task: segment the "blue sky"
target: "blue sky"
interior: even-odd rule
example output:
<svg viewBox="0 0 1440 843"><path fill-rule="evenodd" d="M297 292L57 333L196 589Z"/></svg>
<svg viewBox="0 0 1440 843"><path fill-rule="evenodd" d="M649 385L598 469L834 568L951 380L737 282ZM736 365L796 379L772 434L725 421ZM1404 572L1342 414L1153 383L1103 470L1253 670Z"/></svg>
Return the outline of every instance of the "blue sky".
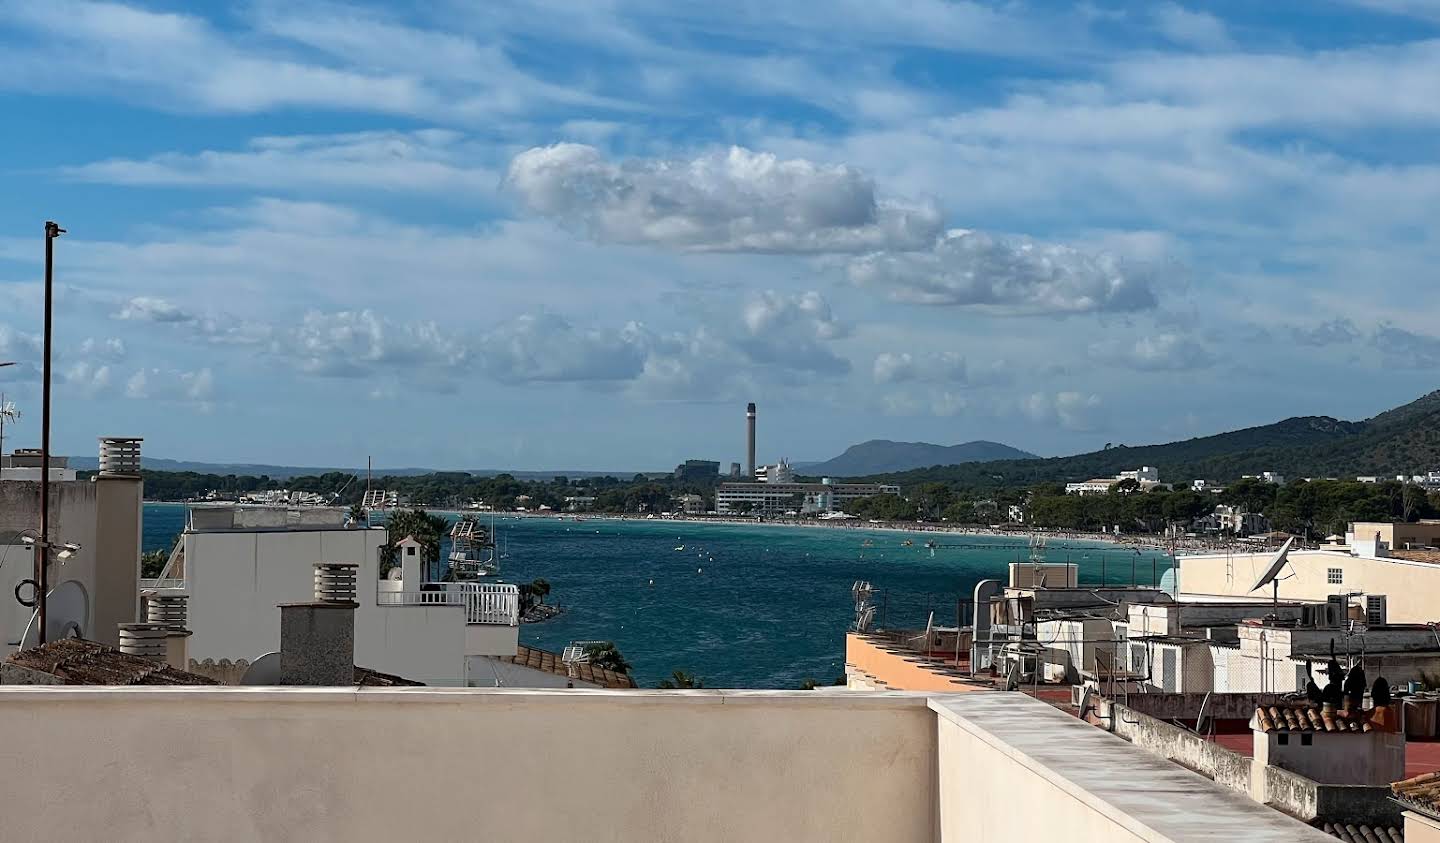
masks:
<svg viewBox="0 0 1440 843"><path fill-rule="evenodd" d="M1048 455L1202 435L1308 413L1363 418L1438 387L1434 216L1440 208L1440 0L1173 3L909 2L526 2L135 4L0 0L0 358L0 387L25 413L7 445L37 442L42 222L54 217L71 231L58 245L56 449L91 454L96 435L144 435L149 455L215 461L479 468L658 469L688 458L741 459L744 402L760 403L760 458L822 459L869 437L955 443L984 437Z"/></svg>

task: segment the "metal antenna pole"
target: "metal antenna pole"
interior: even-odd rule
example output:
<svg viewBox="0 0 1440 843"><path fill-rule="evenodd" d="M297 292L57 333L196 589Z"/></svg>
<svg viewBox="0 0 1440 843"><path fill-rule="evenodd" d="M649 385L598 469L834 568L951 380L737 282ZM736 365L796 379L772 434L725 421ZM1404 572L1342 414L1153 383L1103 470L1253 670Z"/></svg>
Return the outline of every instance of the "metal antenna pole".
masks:
<svg viewBox="0 0 1440 843"><path fill-rule="evenodd" d="M42 442L40 493L40 535L36 547L35 568L38 644L46 644L48 576L50 554L49 529L49 505L52 360L53 266L53 241L65 231L54 221L45 221L44 320L43 337Z"/></svg>

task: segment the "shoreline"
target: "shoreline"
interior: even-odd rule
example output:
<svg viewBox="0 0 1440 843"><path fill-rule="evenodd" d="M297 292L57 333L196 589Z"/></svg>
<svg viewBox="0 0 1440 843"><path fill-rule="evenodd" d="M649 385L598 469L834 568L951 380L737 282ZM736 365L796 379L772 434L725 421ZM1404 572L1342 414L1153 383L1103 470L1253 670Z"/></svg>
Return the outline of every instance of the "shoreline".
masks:
<svg viewBox="0 0 1440 843"><path fill-rule="evenodd" d="M553 519L561 521L611 521L656 524L691 524L705 526L779 527L797 529L831 529L912 534L937 534L978 536L1029 541L1034 537L1105 544L1136 549L1169 552L1210 552L1230 550L1261 553L1263 549L1239 542L1212 541L1192 538L1168 540L1163 537L1144 535L1123 535L1055 530L1017 531L983 527L927 523L848 521L828 521L789 519L760 520L725 516L683 516L653 517L604 513L494 513L497 518ZM454 514L455 510L431 510Z"/></svg>
<svg viewBox="0 0 1440 843"><path fill-rule="evenodd" d="M767 520L734 516L647 516L607 513L523 512L487 512L426 507L426 511L440 514L490 516L496 519L537 519L541 520L631 522L649 524L689 524L701 526L729 526L864 531L921 535L930 534L960 535L1029 541L1037 538L1079 541L1167 553L1173 555L1232 551L1250 553L1264 552L1265 548L1242 542L1191 538L1170 539L1154 535L1125 535L1063 530L1011 530L969 525L897 522L872 522L864 520L773 519ZM178 506L205 505L197 502L169 501L143 501L147 505Z"/></svg>

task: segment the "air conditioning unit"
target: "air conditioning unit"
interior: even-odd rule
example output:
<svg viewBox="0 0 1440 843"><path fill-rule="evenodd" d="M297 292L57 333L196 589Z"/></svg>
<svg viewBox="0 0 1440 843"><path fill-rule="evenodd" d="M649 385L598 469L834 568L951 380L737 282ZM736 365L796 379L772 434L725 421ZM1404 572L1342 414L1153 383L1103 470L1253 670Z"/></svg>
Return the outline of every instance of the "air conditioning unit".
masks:
<svg viewBox="0 0 1440 843"><path fill-rule="evenodd" d="M1387 624L1387 612L1386 595L1376 595L1372 594L1365 597L1366 621L1367 626L1378 626Z"/></svg>
<svg viewBox="0 0 1440 843"><path fill-rule="evenodd" d="M1347 621L1349 616L1349 597L1345 595L1329 595L1325 606L1326 612L1324 627L1339 627Z"/></svg>

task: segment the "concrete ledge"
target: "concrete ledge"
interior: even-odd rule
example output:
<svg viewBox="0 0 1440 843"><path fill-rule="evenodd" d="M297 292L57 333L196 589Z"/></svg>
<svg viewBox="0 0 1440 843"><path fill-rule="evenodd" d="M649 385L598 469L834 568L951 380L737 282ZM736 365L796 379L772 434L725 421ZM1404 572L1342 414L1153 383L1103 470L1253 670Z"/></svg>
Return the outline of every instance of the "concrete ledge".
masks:
<svg viewBox="0 0 1440 843"><path fill-rule="evenodd" d="M390 688L231 686L148 687L128 686L0 686L0 709L7 703L68 702L94 703L181 700L188 702L303 703L346 701L377 703L497 705L574 703L613 706L660 705L683 706L722 705L809 705L828 708L901 709L924 709L935 699L945 700L949 696L912 692L850 692L843 694L824 694L808 691L724 690L660 690L477 688L442 688L436 687Z"/></svg>
<svg viewBox="0 0 1440 843"><path fill-rule="evenodd" d="M929 703L938 715L1139 839L1150 841L1191 841L1225 839L1261 843L1272 841L1325 841L1333 838L1170 762L1158 758L1124 740L1067 715L1042 702L1015 693L957 695Z"/></svg>

